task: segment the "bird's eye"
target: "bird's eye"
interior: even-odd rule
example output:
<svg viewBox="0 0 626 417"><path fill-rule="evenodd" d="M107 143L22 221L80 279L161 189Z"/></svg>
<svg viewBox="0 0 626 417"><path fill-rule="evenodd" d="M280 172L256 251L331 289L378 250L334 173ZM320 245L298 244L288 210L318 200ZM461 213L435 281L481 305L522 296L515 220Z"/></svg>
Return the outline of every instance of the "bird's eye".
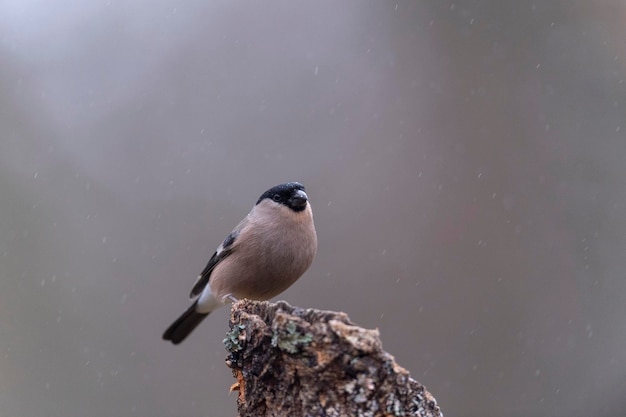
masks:
<svg viewBox="0 0 626 417"><path fill-rule="evenodd" d="M280 195L276 194L274 195L273 196L273 200L277 202L279 202L281 199Z"/></svg>

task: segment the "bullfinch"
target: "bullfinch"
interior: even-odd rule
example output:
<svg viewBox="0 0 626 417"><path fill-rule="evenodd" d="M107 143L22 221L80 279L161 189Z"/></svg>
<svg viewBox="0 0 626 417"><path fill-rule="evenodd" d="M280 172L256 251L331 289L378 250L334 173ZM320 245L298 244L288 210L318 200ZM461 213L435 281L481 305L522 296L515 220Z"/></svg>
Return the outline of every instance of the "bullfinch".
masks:
<svg viewBox="0 0 626 417"><path fill-rule="evenodd" d="M219 246L198 278L190 293L192 304L163 334L163 339L168 340L175 344L181 343L209 313L228 302L243 298L258 300L267 300L283 292L295 282L310 266L317 252L317 237L310 204L303 185L296 182L289 182L272 187L262 194L252 209Z"/></svg>

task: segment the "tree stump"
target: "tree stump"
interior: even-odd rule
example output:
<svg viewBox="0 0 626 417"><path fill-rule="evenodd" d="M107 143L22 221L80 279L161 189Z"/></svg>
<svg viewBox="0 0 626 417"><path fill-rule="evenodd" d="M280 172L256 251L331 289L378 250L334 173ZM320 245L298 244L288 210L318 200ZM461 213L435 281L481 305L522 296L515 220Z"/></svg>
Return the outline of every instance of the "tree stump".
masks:
<svg viewBox="0 0 626 417"><path fill-rule="evenodd" d="M237 380L231 390L239 390L238 411L240 417L263 416L281 417L402 416L443 417L434 397L418 382L410 378L408 371L396 364L392 356L383 351L378 330L363 329L353 324L345 313L297 308L283 302L274 303L243 300L232 305L229 332L224 342L229 352L227 362Z"/></svg>

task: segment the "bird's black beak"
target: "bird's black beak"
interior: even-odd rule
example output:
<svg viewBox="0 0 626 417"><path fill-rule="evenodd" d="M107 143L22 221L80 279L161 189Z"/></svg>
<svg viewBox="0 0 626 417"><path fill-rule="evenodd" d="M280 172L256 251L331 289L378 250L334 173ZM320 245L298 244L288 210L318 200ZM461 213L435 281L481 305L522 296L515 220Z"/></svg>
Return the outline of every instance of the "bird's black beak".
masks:
<svg viewBox="0 0 626 417"><path fill-rule="evenodd" d="M289 200L289 205L296 208L303 208L306 204L308 200L308 196L305 192L301 190L297 190L291 197Z"/></svg>

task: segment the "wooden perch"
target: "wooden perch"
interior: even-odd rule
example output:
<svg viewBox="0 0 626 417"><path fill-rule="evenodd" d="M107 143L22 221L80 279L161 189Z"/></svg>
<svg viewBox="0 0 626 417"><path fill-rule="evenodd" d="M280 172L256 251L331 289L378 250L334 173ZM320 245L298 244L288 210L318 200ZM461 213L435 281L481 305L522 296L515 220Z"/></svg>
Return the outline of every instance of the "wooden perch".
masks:
<svg viewBox="0 0 626 417"><path fill-rule="evenodd" d="M410 377L408 371L396 364L392 356L383 351L378 331L365 329L355 326L344 313L296 308L284 302L273 303L243 300L234 304L231 311L230 330L224 342L230 354L227 361L237 380L231 389L239 391L238 410L240 417L263 416L284 417L333 416L399 416L442 417L442 413L432 395L419 383Z"/></svg>

